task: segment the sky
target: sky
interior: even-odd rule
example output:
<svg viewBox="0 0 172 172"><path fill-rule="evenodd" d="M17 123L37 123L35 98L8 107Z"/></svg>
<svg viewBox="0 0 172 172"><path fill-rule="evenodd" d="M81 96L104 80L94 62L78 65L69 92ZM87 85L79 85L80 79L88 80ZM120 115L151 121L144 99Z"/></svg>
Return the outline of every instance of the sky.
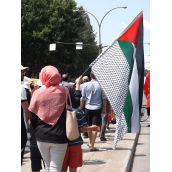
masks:
<svg viewBox="0 0 172 172"><path fill-rule="evenodd" d="M127 6L127 8L126 9L120 8L113 10L106 15L102 22L101 29L101 43L105 46L110 44L122 31L133 19L141 10L143 11L144 29L144 43L150 43L150 0L119 0L121 1L113 0L75 0L76 4L77 2L77 7L83 6L83 8L93 14L98 20L100 24L100 22L105 14L110 10L117 7L122 7ZM146 44L144 44L145 63L145 67L146 69L150 69L150 45ZM90 18L91 26L92 24L94 30L97 34L96 39L98 45L99 43L99 29L98 24L96 20L93 16L88 13L88 14Z"/></svg>

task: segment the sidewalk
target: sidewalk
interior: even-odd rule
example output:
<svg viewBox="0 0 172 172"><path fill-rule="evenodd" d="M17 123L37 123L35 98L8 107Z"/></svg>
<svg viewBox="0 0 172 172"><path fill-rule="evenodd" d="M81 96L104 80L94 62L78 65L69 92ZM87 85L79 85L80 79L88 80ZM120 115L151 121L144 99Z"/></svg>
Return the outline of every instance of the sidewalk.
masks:
<svg viewBox="0 0 172 172"><path fill-rule="evenodd" d="M147 127L149 123L150 125L150 119L149 119L145 122L141 122L141 129L138 140L134 157L133 156L133 161L131 167L131 172L150 172L150 127Z"/></svg>
<svg viewBox="0 0 172 172"><path fill-rule="evenodd" d="M84 143L82 146L83 156L83 166L77 169L78 172L129 172L129 171L131 164L137 141L138 137L138 134L130 133L125 134L124 138L120 141L119 140L115 151L112 148L114 140L115 130L116 125L110 124L110 130L106 130L106 135L107 141L100 141L100 139L98 136L95 143L95 147L100 149L96 152L90 152L89 149L86 144L88 141L88 137L87 139L83 139ZM24 155L24 157L23 164L21 168L21 172L31 172L30 152ZM44 172L44 169L42 169L41 172Z"/></svg>

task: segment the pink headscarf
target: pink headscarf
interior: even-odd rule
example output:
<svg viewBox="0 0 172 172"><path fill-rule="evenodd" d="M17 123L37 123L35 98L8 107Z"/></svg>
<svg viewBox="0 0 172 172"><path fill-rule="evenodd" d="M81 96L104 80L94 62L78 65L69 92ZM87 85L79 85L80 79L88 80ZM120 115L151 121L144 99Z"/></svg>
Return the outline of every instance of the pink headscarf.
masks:
<svg viewBox="0 0 172 172"><path fill-rule="evenodd" d="M30 103L29 110L34 113L43 121L48 124L52 125L52 126L56 124L63 111L66 104L66 95L65 88L61 86L59 86L60 80L61 82L61 77L58 71L55 67L51 66L46 66L41 70L40 77L41 81L43 85L42 87L35 91L33 95ZM67 90L67 95L69 94Z"/></svg>

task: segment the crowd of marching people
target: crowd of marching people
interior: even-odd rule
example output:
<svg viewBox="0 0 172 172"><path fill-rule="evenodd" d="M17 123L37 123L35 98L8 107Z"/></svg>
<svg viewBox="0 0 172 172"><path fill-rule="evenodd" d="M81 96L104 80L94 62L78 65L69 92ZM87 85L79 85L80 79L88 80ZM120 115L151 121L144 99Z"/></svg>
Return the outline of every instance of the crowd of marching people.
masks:
<svg viewBox="0 0 172 172"><path fill-rule="evenodd" d="M56 67L50 66L43 67L40 73L40 79L32 79L25 77L25 74L30 68L21 66L21 139L21 165L23 159L27 138L27 132L30 132L30 148L31 168L33 172L39 172L42 168L41 161L43 161L45 172L67 172L68 167L70 172L76 172L78 167L82 167L82 151L81 146L83 142L81 135L82 132L84 138L89 138L87 145L90 151L99 151L99 149L94 146L99 129L100 133L100 141L106 141L105 134L106 129L109 129L109 124L112 118L111 114L112 113L112 109L105 95L91 70L90 75L91 81L88 76L80 77L75 80L75 83L69 82L69 78L67 74L60 75ZM71 110L76 112L77 124L78 122L79 137L74 140L69 140L66 134L66 113L67 109ZM114 113L113 115L113 119L115 119Z"/></svg>

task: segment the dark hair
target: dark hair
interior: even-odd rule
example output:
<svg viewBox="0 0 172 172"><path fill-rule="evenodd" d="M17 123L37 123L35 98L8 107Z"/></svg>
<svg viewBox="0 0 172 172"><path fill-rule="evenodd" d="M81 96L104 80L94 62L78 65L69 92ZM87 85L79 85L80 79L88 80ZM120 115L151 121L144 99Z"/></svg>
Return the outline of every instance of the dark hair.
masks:
<svg viewBox="0 0 172 172"><path fill-rule="evenodd" d="M96 79L92 71L90 72L90 76L92 79Z"/></svg>
<svg viewBox="0 0 172 172"><path fill-rule="evenodd" d="M68 81L68 75L67 74L63 74L62 77L62 81Z"/></svg>
<svg viewBox="0 0 172 172"><path fill-rule="evenodd" d="M77 79L73 78L69 78L69 82L71 82L75 83L75 80Z"/></svg>
<svg viewBox="0 0 172 172"><path fill-rule="evenodd" d="M30 85L31 90L35 89L34 88L34 84L33 83L31 84Z"/></svg>
<svg viewBox="0 0 172 172"><path fill-rule="evenodd" d="M66 86L68 89L71 95L72 93L72 96L75 92L75 88L71 86Z"/></svg>

